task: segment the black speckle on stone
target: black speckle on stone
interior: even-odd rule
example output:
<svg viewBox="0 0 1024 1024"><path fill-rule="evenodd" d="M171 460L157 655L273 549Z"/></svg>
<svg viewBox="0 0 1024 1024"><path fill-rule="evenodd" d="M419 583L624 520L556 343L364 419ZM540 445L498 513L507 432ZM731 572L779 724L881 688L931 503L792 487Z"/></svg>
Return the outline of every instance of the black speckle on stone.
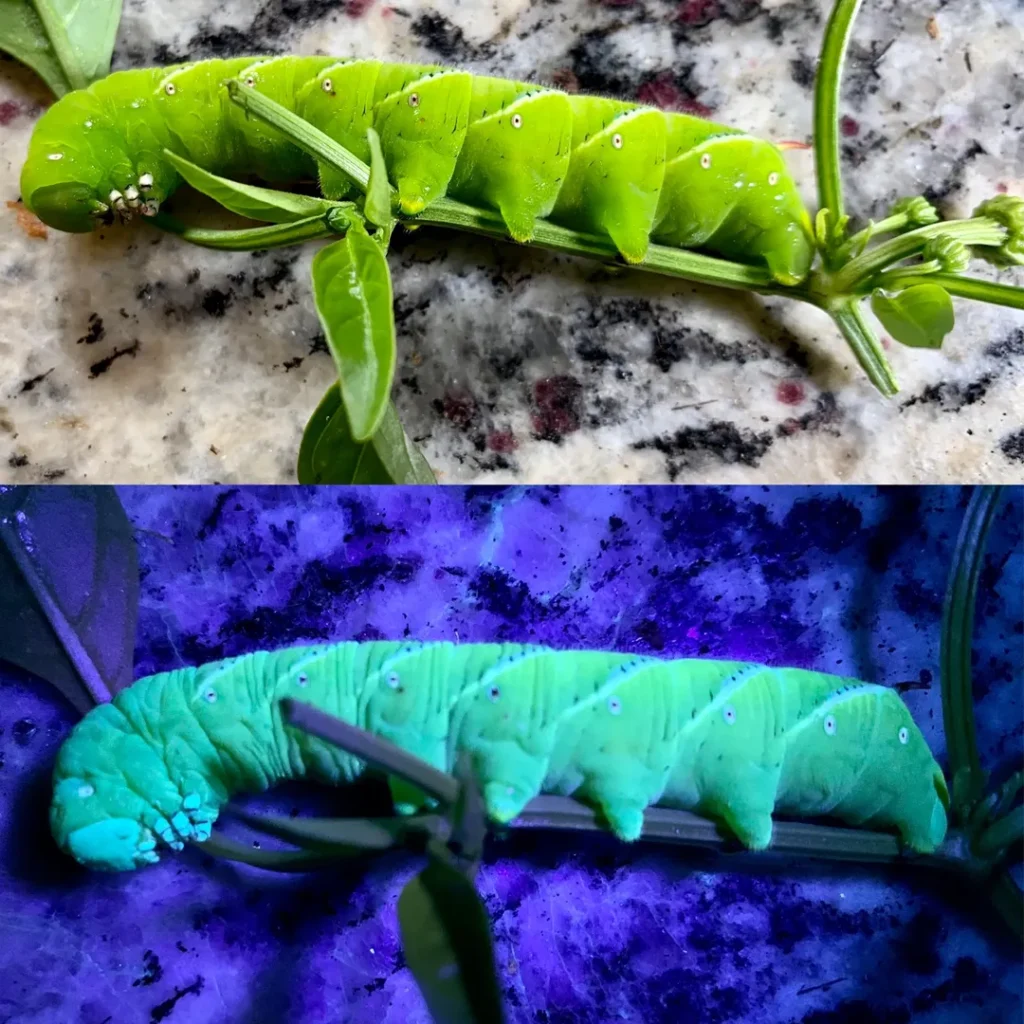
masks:
<svg viewBox="0 0 1024 1024"><path fill-rule="evenodd" d="M814 62L805 54L800 54L798 57L790 61L790 71L792 79L799 85L805 88L809 88L813 86L815 79L815 69Z"/></svg>
<svg viewBox="0 0 1024 1024"><path fill-rule="evenodd" d="M988 346L984 351L986 356L994 359L1003 360L1024 355L1024 329L1015 329L1005 338Z"/></svg>
<svg viewBox="0 0 1024 1024"><path fill-rule="evenodd" d="M16 721L12 729L12 737L19 746L26 747L38 730L36 723L30 719L25 718Z"/></svg>
<svg viewBox="0 0 1024 1024"><path fill-rule="evenodd" d="M521 620L527 610L536 607L526 582L515 578L500 568L481 568L474 576L469 585L469 591L481 608L511 621Z"/></svg>
<svg viewBox="0 0 1024 1024"><path fill-rule="evenodd" d="M464 64L485 55L487 47L479 49L472 47L465 37L462 29L443 16L433 11L428 11L412 22L410 28L413 34L419 38L425 46L446 62L457 64Z"/></svg>
<svg viewBox="0 0 1024 1024"><path fill-rule="evenodd" d="M945 381L927 387L919 394L902 403L901 411L917 405L934 405L942 412L957 412L961 409L981 401L996 377L991 373L987 373L973 381L963 384L953 381Z"/></svg>
<svg viewBox="0 0 1024 1024"><path fill-rule="evenodd" d="M1002 438L999 444L1000 450L1006 459L1012 462L1024 463L1024 427Z"/></svg>
<svg viewBox="0 0 1024 1024"><path fill-rule="evenodd" d="M116 360L127 355L131 355L134 359L141 347L140 342L137 338L129 345L124 348L115 348L111 354L104 358L96 362L90 366L90 378L94 379L105 373Z"/></svg>
<svg viewBox="0 0 1024 1024"><path fill-rule="evenodd" d="M153 950L146 950L143 955L143 966L144 972L140 977L133 980L132 987L142 987L151 985L159 981L163 975L163 969L160 963L159 957L155 954Z"/></svg>
<svg viewBox="0 0 1024 1024"><path fill-rule="evenodd" d="M204 540L218 527L226 503L239 494L239 488L230 488L217 495L213 508L197 532L197 539Z"/></svg>
<svg viewBox="0 0 1024 1024"><path fill-rule="evenodd" d="M193 983L181 989L175 988L174 995L151 1009L150 1024L159 1024L170 1017L174 1011L179 1001L187 995L193 994L198 995L203 989L205 979L200 974Z"/></svg>
<svg viewBox="0 0 1024 1024"><path fill-rule="evenodd" d="M102 318L94 312L89 315L87 330L85 334L76 340L78 344L94 344L102 340L105 335L105 328Z"/></svg>
<svg viewBox="0 0 1024 1024"><path fill-rule="evenodd" d="M704 427L691 427L681 428L672 434L635 443L632 447L637 450L654 449L665 454L670 479L675 480L683 470L699 468L711 461L726 464L739 464L756 467L773 443L772 435L767 432L758 432L739 428L732 422L717 420Z"/></svg>
<svg viewBox="0 0 1024 1024"><path fill-rule="evenodd" d="M955 160L949 172L941 182L924 190L923 195L930 203L939 204L952 193L961 187L963 180L963 173L968 164L976 157L987 152L977 140L972 140L966 149Z"/></svg>
<svg viewBox="0 0 1024 1024"><path fill-rule="evenodd" d="M639 623L636 627L637 636L647 644L653 650L660 651L665 649L665 640L659 624L653 619L645 619Z"/></svg>
<svg viewBox="0 0 1024 1024"><path fill-rule="evenodd" d="M201 305L205 312L214 317L223 317L227 309L233 300L233 296L229 293L216 288L212 288L205 292L202 298Z"/></svg>
<svg viewBox="0 0 1024 1024"><path fill-rule="evenodd" d="M33 391L36 387L52 373L55 368L51 368L40 375L22 381L17 394L21 394Z"/></svg>
<svg viewBox="0 0 1024 1024"><path fill-rule="evenodd" d="M8 465L12 468L21 468L27 466L29 462L27 455L21 454L12 454L8 459Z"/></svg>
<svg viewBox="0 0 1024 1024"><path fill-rule="evenodd" d="M899 961L906 970L919 975L931 975L938 971L942 964L940 949L945 941L947 930L939 914L932 910L920 910L893 941L894 952L900 957Z"/></svg>

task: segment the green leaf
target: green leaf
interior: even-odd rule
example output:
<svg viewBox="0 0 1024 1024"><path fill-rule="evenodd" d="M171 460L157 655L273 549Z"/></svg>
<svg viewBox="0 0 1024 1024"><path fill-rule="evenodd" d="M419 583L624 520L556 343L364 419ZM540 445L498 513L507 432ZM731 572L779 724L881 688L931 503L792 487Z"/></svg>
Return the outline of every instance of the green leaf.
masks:
<svg viewBox="0 0 1024 1024"><path fill-rule="evenodd" d="M34 70L59 97L74 89L79 89L108 74L115 36L121 15L122 0L0 0L0 48Z"/></svg>
<svg viewBox="0 0 1024 1024"><path fill-rule="evenodd" d="M0 657L51 682L84 714L132 682L139 584L136 547L132 527L113 487L24 487L0 492Z"/></svg>
<svg viewBox="0 0 1024 1024"><path fill-rule="evenodd" d="M164 155L190 186L215 200L230 211L254 220L276 223L288 223L316 216L322 216L339 207L354 208L353 204L336 202L326 199L242 184L213 174L165 148Z"/></svg>
<svg viewBox="0 0 1024 1024"><path fill-rule="evenodd" d="M872 292L871 303L874 314L895 340L910 347L939 348L944 338L954 327L953 303L947 292L937 284L921 283L892 294L876 289Z"/></svg>
<svg viewBox="0 0 1024 1024"><path fill-rule="evenodd" d="M302 484L352 483L373 484L428 484L437 483L432 470L418 449L406 436L393 405L389 402L382 422L376 434L367 442L357 442L353 439L341 401L339 386L336 382L330 386L305 428L298 458L297 479Z"/></svg>
<svg viewBox="0 0 1024 1024"><path fill-rule="evenodd" d="M371 156L370 173L364 207L365 216L369 222L384 229L390 235L390 228L394 221L392 210L392 190L387 177L387 170L378 134L373 128L368 128L367 135Z"/></svg>
<svg viewBox="0 0 1024 1024"><path fill-rule="evenodd" d="M315 302L328 344L338 370L340 388L352 437L359 442L368 440L378 429L388 407L396 360L396 349L391 282L385 254L360 224L354 224L343 238L322 248L312 260L312 277Z"/></svg>
<svg viewBox="0 0 1024 1024"><path fill-rule="evenodd" d="M427 867L406 885L398 901L398 915L406 960L419 986L434 1020L446 1024L501 1024L505 1019L496 973L490 928L485 909L471 882L459 870L433 857Z"/></svg>

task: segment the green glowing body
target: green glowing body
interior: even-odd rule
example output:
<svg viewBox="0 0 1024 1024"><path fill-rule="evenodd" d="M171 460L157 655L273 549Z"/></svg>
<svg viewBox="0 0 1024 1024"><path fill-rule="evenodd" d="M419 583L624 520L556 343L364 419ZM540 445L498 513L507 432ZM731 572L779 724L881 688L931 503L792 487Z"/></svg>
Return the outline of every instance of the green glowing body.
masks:
<svg viewBox="0 0 1024 1024"><path fill-rule="evenodd" d="M700 659L667 660L608 652L562 651L519 645L386 642L380 641L267 651L143 678L108 703L93 710L77 725L57 756L51 825L60 846L90 867L120 871L155 861L158 841L171 846L206 839L220 809L234 793L263 791L286 779L309 778L339 784L355 779L362 764L329 745L283 724L277 701L294 696L403 747L441 770L451 770L460 751L470 753L491 817L510 822L538 792L572 795L596 806L620 839L637 840L645 808L654 804L689 809L720 819L750 849L769 845L774 810L795 816L832 816L849 824L896 829L910 849L928 853L945 838L948 797L941 771L900 697L887 688L809 671Z"/></svg>
<svg viewBox="0 0 1024 1024"><path fill-rule="evenodd" d="M432 66L291 56L204 61L189 65L118 72L56 102L37 124L21 179L23 201L46 223L64 231L88 231L115 211L152 213L180 182L162 152L166 148L216 174L283 184L319 178L325 196L339 199L351 193L351 183L335 169L321 165L231 102L223 83L235 78L294 111L368 163L367 128L375 127L403 211L414 215L443 195L500 213L513 240L530 241L537 218L610 239L627 262L643 260L650 242L681 248L697 248L742 262L765 264L778 282L792 286L807 277L813 254L810 219L776 146L707 120L601 97L570 95L545 87Z"/></svg>

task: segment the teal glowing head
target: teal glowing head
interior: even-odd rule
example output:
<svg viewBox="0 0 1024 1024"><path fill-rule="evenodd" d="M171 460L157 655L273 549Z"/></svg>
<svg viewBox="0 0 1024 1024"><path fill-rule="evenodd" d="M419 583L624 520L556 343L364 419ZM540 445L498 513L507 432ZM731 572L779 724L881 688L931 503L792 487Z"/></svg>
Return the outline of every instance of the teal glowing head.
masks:
<svg viewBox="0 0 1024 1024"><path fill-rule="evenodd" d="M111 871L129 870L158 860L155 837L144 822L153 815L151 807L130 787L119 765L124 752L119 744L121 717L113 706L108 704L94 709L77 724L59 752L54 771L54 792L50 810L51 831L59 847L87 868Z"/></svg>

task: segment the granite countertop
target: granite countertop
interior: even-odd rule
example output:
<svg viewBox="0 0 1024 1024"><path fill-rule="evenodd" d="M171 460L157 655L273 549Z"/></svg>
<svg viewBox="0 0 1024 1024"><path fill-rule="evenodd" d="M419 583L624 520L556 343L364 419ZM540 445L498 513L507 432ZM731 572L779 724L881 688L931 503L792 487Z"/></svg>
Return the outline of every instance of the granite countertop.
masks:
<svg viewBox="0 0 1024 1024"><path fill-rule="evenodd" d="M868 385L832 324L817 310L637 275L616 275L586 262L442 232L423 232L398 240L392 255L400 356L395 397L401 416L444 481L865 481L1014 480L1024 475L1024 317L1018 312L957 301L959 323L941 353L890 349L903 391L887 403ZM7 60L0 71L0 318L0 478L12 481L290 481L302 429L330 380L332 369L311 299L308 276L314 245L257 255L208 252L136 224L91 237L31 236L17 217L18 177L32 127L48 99L37 79ZM265 0L258 6L233 0L195 0L169 8L152 0L128 0L115 54L116 68L249 52L316 52L457 63L474 71L526 77L702 112L776 140L810 139L813 70L826 8L823 3L738 0L564 0L486 4L442 0L389 7L377 0ZM925 191L948 215L963 216L998 189L1024 193L1023 13L1016 0L874 1L861 14L847 71L843 126L848 206L860 216L880 216L895 197ZM813 200L812 154L791 150L787 156L809 203Z"/></svg>

